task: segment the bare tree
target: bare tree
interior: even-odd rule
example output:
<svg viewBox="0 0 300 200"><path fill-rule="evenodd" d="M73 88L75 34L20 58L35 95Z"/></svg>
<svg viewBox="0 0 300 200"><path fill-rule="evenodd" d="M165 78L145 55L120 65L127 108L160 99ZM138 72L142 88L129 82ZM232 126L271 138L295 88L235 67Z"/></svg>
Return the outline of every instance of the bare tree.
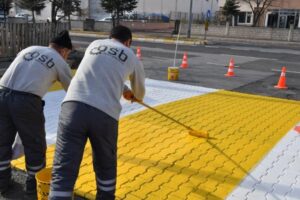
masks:
<svg viewBox="0 0 300 200"><path fill-rule="evenodd" d="M276 4L278 0L240 0L247 3L250 7L253 13L253 26L257 26L259 21L261 17L266 11L270 6L274 5L275 2Z"/></svg>

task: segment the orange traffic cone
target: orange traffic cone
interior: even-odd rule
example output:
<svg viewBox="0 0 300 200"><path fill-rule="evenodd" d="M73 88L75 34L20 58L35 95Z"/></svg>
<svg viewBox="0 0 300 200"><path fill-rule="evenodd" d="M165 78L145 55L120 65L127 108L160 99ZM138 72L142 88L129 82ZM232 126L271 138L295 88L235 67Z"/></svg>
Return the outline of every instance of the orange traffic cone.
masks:
<svg viewBox="0 0 300 200"><path fill-rule="evenodd" d="M137 47L137 51L136 55L140 61L141 59L142 61L141 48L139 47Z"/></svg>
<svg viewBox="0 0 300 200"><path fill-rule="evenodd" d="M281 74L281 75L279 79L278 84L275 86L273 87L280 89L287 89L286 82L286 67L282 67Z"/></svg>
<svg viewBox="0 0 300 200"><path fill-rule="evenodd" d="M234 60L235 59L231 58L230 59L228 70L226 75L225 73L225 76L230 77L235 76L234 71Z"/></svg>
<svg viewBox="0 0 300 200"><path fill-rule="evenodd" d="M183 68L187 68L188 66L188 59L187 54L188 53L184 52L183 58L181 66Z"/></svg>

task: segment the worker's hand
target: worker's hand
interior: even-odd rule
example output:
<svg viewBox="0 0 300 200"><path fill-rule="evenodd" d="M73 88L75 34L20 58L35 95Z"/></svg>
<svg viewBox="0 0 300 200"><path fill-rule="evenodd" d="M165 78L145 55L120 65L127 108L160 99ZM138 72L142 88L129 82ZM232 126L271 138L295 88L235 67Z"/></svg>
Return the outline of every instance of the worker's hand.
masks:
<svg viewBox="0 0 300 200"><path fill-rule="evenodd" d="M123 92L123 97L127 100L133 102L138 101L135 97L132 91L131 90L127 90Z"/></svg>

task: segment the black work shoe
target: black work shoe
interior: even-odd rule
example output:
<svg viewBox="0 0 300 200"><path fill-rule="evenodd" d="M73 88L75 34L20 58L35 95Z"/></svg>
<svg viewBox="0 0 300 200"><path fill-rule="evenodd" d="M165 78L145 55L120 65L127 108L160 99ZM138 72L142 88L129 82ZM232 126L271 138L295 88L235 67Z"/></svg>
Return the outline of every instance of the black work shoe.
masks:
<svg viewBox="0 0 300 200"><path fill-rule="evenodd" d="M2 195L9 191L9 190L13 185L12 181L10 180L5 186L1 186L0 189L0 194Z"/></svg>
<svg viewBox="0 0 300 200"><path fill-rule="evenodd" d="M36 194L37 191L36 186L36 181L34 180L32 181L27 181L25 187L25 193L30 195L32 194Z"/></svg>
<svg viewBox="0 0 300 200"><path fill-rule="evenodd" d="M0 194L2 195L6 193L9 189L9 185L8 185L4 187L1 187L0 190Z"/></svg>
<svg viewBox="0 0 300 200"><path fill-rule="evenodd" d="M27 184L25 188L25 193L30 195L38 193L37 192L36 187L33 187L29 186L28 188Z"/></svg>

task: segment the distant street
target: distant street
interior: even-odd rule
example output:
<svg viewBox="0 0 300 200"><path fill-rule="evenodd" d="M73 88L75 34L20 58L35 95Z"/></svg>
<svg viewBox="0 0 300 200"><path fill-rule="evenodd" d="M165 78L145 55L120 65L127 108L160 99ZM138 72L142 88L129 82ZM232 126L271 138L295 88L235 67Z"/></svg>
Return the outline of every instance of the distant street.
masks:
<svg viewBox="0 0 300 200"><path fill-rule="evenodd" d="M295 48L263 47L244 45L243 46L223 44L217 44L219 45L195 46L179 45L177 57L174 65L179 66L181 63L184 51L188 53L188 59L189 67L186 69L180 69L179 80L178 82L182 83L202 86L211 88L233 90L243 92L283 98L294 99L300 100L300 61L299 63L300 49ZM162 80L167 80L167 67L173 66L175 45L155 43L139 42L134 42L132 47L135 52L137 46L141 47L143 63L145 68L147 78ZM287 85L289 89L284 91L275 89L273 86L277 84L280 74L281 66L287 66ZM89 43L98 38L88 37L73 37L73 41L76 47L83 49L87 47ZM229 78L223 77L227 70L228 63L231 57L235 59L235 71L236 77Z"/></svg>

